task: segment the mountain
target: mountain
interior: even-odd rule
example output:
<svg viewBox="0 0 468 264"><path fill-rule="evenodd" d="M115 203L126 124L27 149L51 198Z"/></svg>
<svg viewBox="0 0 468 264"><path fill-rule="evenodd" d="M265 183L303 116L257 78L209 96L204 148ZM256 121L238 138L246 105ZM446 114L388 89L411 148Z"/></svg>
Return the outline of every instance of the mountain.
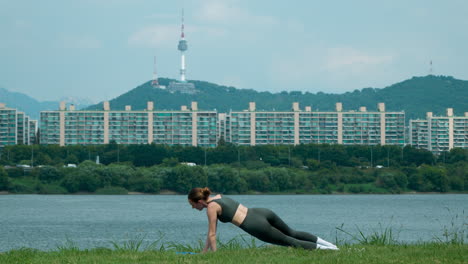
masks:
<svg viewBox="0 0 468 264"><path fill-rule="evenodd" d="M430 75L422 77L415 77L384 88L366 88L340 94L322 93L324 92L313 93L296 91L275 93L265 92L260 92L250 89L237 89L233 87L222 86L202 81L189 81L195 85L198 92L195 94L171 93L165 89L153 88L149 81L110 101L111 109L119 110L124 109L126 105L131 105L133 110L145 110L147 101L153 101L156 109L179 110L181 105L190 106L191 101L197 101L199 109L204 110L217 109L218 112L240 111L248 108L248 102L256 102L257 110L290 110L293 102L299 102L301 110L306 106L312 106L312 111L334 111L336 102L343 102L343 110L358 110L360 106L365 106L370 111L376 110L378 102L385 102L387 111L405 111L407 119L425 118L426 112L432 112L436 115L446 115L446 108L453 108L456 115L462 116L468 109L468 81L460 80L447 76L439 76ZM160 77L159 83L166 86L173 80ZM87 109L102 109L102 103L88 107Z"/></svg>
<svg viewBox="0 0 468 264"><path fill-rule="evenodd" d="M64 97L60 98L60 101L64 101L68 104L72 104L75 105L76 109L82 109L94 104L96 103L91 100L92 99L87 98L83 98L68 96L69 97ZM58 107L58 105L57 105L55 109L59 108Z"/></svg>
<svg viewBox="0 0 468 264"><path fill-rule="evenodd" d="M25 112L31 119L35 120L39 120L41 111L52 110L57 110L59 107L59 101L44 101L42 102L22 93L8 91L8 90L0 87L0 103L5 103L7 107L16 109L20 111ZM75 103L77 109L81 109L86 107L92 104L92 102L80 99L70 98L63 99L69 103Z"/></svg>

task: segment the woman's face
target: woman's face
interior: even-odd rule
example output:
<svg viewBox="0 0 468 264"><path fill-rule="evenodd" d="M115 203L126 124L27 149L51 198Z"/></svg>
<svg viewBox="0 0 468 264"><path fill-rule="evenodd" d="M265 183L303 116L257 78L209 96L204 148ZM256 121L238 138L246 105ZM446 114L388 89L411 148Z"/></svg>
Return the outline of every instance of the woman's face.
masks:
<svg viewBox="0 0 468 264"><path fill-rule="evenodd" d="M188 200L193 209L196 209L200 211L204 208L204 204L200 201L202 200L200 200L196 202L193 201L189 199L190 200Z"/></svg>

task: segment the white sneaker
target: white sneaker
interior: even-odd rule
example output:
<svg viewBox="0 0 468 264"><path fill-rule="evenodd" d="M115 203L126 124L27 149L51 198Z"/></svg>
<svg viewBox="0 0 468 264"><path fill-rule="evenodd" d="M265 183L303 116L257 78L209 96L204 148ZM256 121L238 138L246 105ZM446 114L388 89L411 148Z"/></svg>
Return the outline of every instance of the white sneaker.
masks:
<svg viewBox="0 0 468 264"><path fill-rule="evenodd" d="M317 249L328 250L339 250L339 248L335 246L327 246L319 244L317 244Z"/></svg>

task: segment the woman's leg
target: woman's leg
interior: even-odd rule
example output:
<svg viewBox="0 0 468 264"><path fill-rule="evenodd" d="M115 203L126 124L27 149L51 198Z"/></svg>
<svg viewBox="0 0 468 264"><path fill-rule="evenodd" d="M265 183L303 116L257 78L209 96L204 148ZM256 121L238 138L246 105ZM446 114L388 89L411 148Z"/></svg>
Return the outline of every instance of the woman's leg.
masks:
<svg viewBox="0 0 468 264"><path fill-rule="evenodd" d="M273 212L269 210L267 210L271 212L267 214L268 216L268 221L275 227L285 234L300 240L310 241L315 243L318 245L317 248L326 249L338 249L337 246L316 236L306 232L298 231L292 229L278 216Z"/></svg>
<svg viewBox="0 0 468 264"><path fill-rule="evenodd" d="M316 236L306 232L298 231L295 230L290 228L281 218L272 211L267 209L264 209L270 212L266 212L268 222L283 233L288 236L290 236L300 240L309 241L315 243L317 243L317 238Z"/></svg>
<svg viewBox="0 0 468 264"><path fill-rule="evenodd" d="M246 218L240 227L245 231L263 241L274 244L285 246L299 247L307 249L316 249L317 247L316 241L317 241L316 237L310 234L303 232L297 232L291 229L275 214L271 210L260 208L250 208ZM294 237L287 234L293 234L299 237ZM299 239L301 238L308 238L306 239Z"/></svg>

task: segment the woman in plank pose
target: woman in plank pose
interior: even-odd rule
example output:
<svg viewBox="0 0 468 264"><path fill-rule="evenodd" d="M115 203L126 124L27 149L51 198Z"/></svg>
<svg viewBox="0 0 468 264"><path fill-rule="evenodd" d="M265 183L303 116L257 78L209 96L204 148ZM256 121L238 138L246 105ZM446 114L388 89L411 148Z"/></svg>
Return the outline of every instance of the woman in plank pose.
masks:
<svg viewBox="0 0 468 264"><path fill-rule="evenodd" d="M238 202L226 197L219 195L211 196L211 190L207 187L203 188L193 188L188 195L188 200L192 207L200 211L206 208L209 225L208 233L205 246L203 252L207 252L210 249L216 252L216 231L218 218L222 223L231 222L239 227L251 235L265 242L283 246L298 247L308 249L323 249L338 250L337 246L318 237L306 232L302 232L291 229L282 219L269 209L261 208L247 208Z"/></svg>

